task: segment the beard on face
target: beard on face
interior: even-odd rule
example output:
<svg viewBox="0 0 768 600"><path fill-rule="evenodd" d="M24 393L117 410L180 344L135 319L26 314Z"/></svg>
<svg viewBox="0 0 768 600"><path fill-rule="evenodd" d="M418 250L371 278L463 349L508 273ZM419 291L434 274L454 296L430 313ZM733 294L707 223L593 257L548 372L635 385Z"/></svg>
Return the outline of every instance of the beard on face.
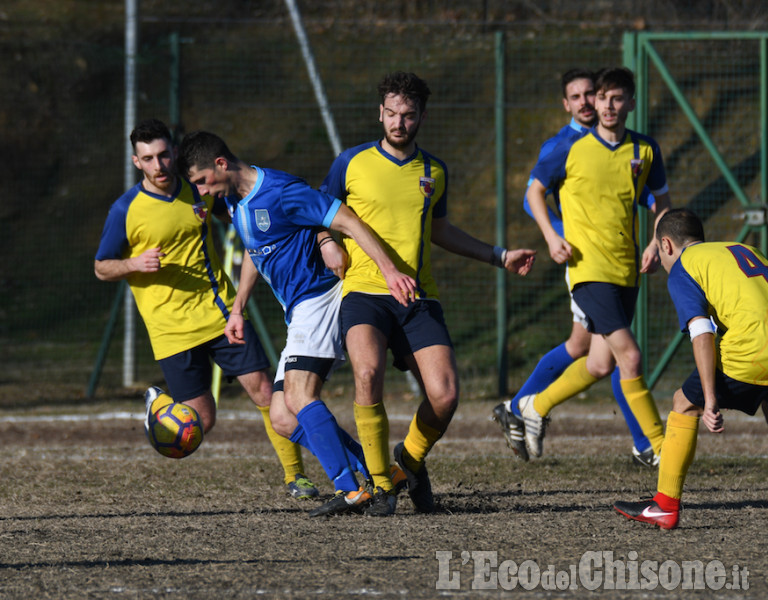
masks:
<svg viewBox="0 0 768 600"><path fill-rule="evenodd" d="M417 125L404 139L394 139L391 135L389 130L385 130L385 138L389 145L396 149L401 150L405 149L412 143L415 138L419 128Z"/></svg>

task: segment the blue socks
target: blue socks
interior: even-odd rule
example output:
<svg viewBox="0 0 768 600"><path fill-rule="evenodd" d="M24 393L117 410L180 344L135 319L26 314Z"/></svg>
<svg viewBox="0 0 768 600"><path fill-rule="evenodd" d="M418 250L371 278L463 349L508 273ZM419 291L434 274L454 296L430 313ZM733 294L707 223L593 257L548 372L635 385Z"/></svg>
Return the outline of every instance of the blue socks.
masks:
<svg viewBox="0 0 768 600"><path fill-rule="evenodd" d="M651 447L651 443L644 434L639 424L627 402L622 390L620 383L620 376L619 369L617 366L613 372L611 378L612 389L617 403L622 412L632 437L635 448L641 453Z"/></svg>
<svg viewBox="0 0 768 600"><path fill-rule="evenodd" d="M355 491L359 489L359 485L354 475L354 470L360 470L362 462L354 452L355 444L359 450L359 456L362 457L362 448L343 430L339 427L335 419L322 400L316 400L305 407L296 415L299 425L291 436L291 441L307 447L316 457L333 483L337 491ZM360 471L365 475L368 471Z"/></svg>
<svg viewBox="0 0 768 600"><path fill-rule="evenodd" d="M510 402L513 413L519 417L521 416L518 405L519 399L527 395L538 393L547 388L553 381L559 377L566 368L574 362L574 359L569 355L564 342L551 350L540 359L533 372L518 392Z"/></svg>

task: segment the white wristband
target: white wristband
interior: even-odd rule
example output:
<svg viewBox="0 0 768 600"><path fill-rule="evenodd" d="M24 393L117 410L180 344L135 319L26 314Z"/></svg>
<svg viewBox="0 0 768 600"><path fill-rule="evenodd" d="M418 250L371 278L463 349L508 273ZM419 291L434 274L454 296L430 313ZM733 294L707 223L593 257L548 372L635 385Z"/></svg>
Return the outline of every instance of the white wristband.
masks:
<svg viewBox="0 0 768 600"><path fill-rule="evenodd" d="M696 337L703 334L714 334L715 330L710 319L706 318L700 318L689 322L688 329L691 342Z"/></svg>

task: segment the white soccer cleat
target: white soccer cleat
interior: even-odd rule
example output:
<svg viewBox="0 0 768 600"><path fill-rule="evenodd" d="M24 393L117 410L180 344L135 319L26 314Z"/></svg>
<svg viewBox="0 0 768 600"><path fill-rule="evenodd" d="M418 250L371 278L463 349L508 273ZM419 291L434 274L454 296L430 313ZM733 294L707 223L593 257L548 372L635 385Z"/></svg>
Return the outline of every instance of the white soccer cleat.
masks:
<svg viewBox="0 0 768 600"><path fill-rule="evenodd" d="M165 394L164 390L156 386L150 386L146 391L144 396L145 404L145 417L144 422L145 432L149 433L148 432L149 428L149 416L152 405L157 398L161 395Z"/></svg>
<svg viewBox="0 0 768 600"><path fill-rule="evenodd" d="M532 394L521 398L518 405L525 425L525 440L529 455L539 458L542 454L543 440L549 419L541 416L534 407L534 400L536 395Z"/></svg>

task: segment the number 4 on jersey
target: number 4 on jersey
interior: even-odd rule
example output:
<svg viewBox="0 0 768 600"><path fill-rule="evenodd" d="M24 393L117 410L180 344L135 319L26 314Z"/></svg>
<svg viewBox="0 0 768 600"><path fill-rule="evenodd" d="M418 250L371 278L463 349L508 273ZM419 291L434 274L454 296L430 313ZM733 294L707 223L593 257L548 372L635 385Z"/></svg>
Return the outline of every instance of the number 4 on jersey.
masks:
<svg viewBox="0 0 768 600"><path fill-rule="evenodd" d="M747 247L740 245L728 246L728 249L734 256L740 269L749 277L755 277L762 276L768 283L768 267Z"/></svg>

